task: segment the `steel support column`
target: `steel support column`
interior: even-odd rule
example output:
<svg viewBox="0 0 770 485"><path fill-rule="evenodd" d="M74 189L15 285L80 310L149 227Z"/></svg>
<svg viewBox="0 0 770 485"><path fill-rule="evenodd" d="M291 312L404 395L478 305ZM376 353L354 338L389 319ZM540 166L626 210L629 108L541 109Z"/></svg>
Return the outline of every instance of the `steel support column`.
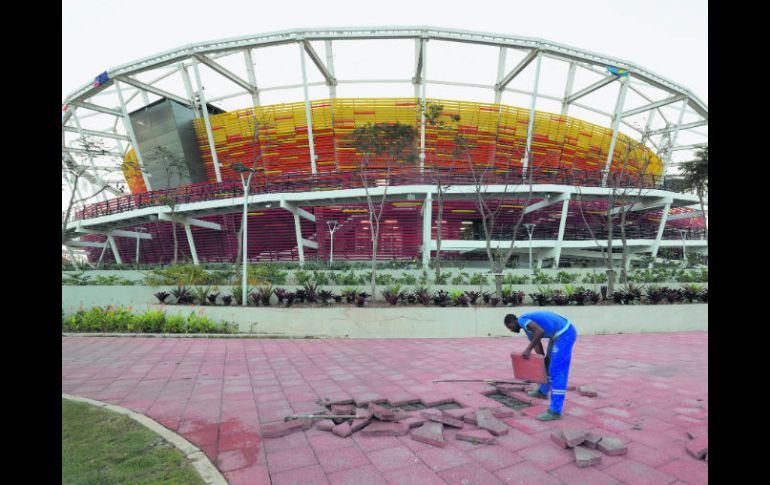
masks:
<svg viewBox="0 0 770 485"><path fill-rule="evenodd" d="M675 128L671 136L671 139L664 158L663 175L665 178L673 150L680 127L682 124L683 117L687 106L688 101L686 98L683 100L683 104L679 114L678 120Z"/></svg>
<svg viewBox="0 0 770 485"><path fill-rule="evenodd" d="M151 191L153 190L151 186L149 177L144 168L143 158L138 144L122 93L120 86L120 81L116 80L114 82L119 100L121 110L123 114L122 120L125 128L128 134L133 148L134 148L138 163L147 191Z"/></svg>
<svg viewBox="0 0 770 485"><path fill-rule="evenodd" d="M577 64L573 61L569 65L567 80L565 88L564 99L562 103L561 115L564 116L568 115L569 104L567 100L569 99L573 87L576 68Z"/></svg>
<svg viewBox="0 0 770 485"><path fill-rule="evenodd" d="M107 237L110 247L113 253L113 255L117 264L122 264L122 260L115 240L113 236L109 234L108 233Z"/></svg>
<svg viewBox="0 0 770 485"><path fill-rule="evenodd" d="M184 224L185 230L187 237L188 243L193 260L193 264L197 266L199 263L198 257L191 229L189 224Z"/></svg>
<svg viewBox="0 0 770 485"><path fill-rule="evenodd" d="M204 91L205 89L202 83L199 71L198 62L197 58L193 58L192 61L198 89L198 93L200 100L200 107L203 117L212 156L217 182L221 183L222 181L220 170L213 134L210 123L207 104Z"/></svg>
<svg viewBox="0 0 770 485"><path fill-rule="evenodd" d="M192 87L191 81L189 77L189 73L183 63L179 63L179 71L181 75L185 89L187 95L190 100L191 106L195 107L194 98L195 96ZM201 114L198 110L193 108L193 114L196 119L200 118Z"/></svg>
<svg viewBox="0 0 770 485"><path fill-rule="evenodd" d="M523 159L522 176L526 178L527 167L528 169L533 129L538 88L542 55L539 50L536 57L535 76L534 85L531 102L527 132L525 153Z"/></svg>
<svg viewBox="0 0 770 485"><path fill-rule="evenodd" d="M602 180L602 186L606 186L608 176L613 158L615 145L617 140L619 125L622 118L622 111L626 95L630 81L630 74L620 80L621 86L617 100L611 128L613 132L609 147Z"/></svg>
<svg viewBox="0 0 770 485"><path fill-rule="evenodd" d="M303 85L306 118L308 135L308 140L310 155L311 169L313 174L317 173L316 164L316 157L314 147L311 106L309 101L308 88L304 45L301 39L297 45L298 45L301 62L301 68ZM300 248L301 262L304 263L304 257Z"/></svg>
<svg viewBox="0 0 770 485"><path fill-rule="evenodd" d="M332 40L325 40L326 66L332 77L336 76L335 75L333 59ZM329 84L329 94L331 99L336 99L336 84Z"/></svg>
<svg viewBox="0 0 770 485"><path fill-rule="evenodd" d="M432 231L432 193L427 193L423 206L422 213L423 218L422 223L422 264L423 268L428 268L430 260L431 245L432 239L431 235Z"/></svg>
<svg viewBox="0 0 770 485"><path fill-rule="evenodd" d="M669 210L671 206L671 203L666 203L663 208L655 241L652 246L651 250L651 254L652 258L656 258L664 230L665 226L667 222Z"/></svg>
<svg viewBox="0 0 770 485"><path fill-rule="evenodd" d="M558 269L560 259L561 251L566 224L568 215L569 199L566 199L563 203L558 233L555 250L554 263L554 267Z"/></svg>
<svg viewBox="0 0 770 485"><path fill-rule="evenodd" d="M420 162L420 172L422 173L424 169L425 157L425 125L426 95L426 78L427 50L427 39L422 39L421 59L422 57L421 66L421 97L422 101L421 106L421 117L420 140L420 152L419 156Z"/></svg>
<svg viewBox="0 0 770 485"><path fill-rule="evenodd" d="M498 60L498 68L497 73L496 82L499 82L503 78L505 74L506 54L507 52L505 47L500 47L499 51ZM502 96L503 89L495 89L495 93L494 104L500 104Z"/></svg>
<svg viewBox="0 0 770 485"><path fill-rule="evenodd" d="M300 267L304 266L305 259L304 254L303 240L301 231L301 227L298 213L294 212L293 214L297 245Z"/></svg>
<svg viewBox="0 0 770 485"><path fill-rule="evenodd" d="M244 59L246 67L249 83L254 86L254 90L251 94L254 106L260 106L260 101L259 94L256 77L254 69L253 59L251 55L251 49L245 49L244 52Z"/></svg>

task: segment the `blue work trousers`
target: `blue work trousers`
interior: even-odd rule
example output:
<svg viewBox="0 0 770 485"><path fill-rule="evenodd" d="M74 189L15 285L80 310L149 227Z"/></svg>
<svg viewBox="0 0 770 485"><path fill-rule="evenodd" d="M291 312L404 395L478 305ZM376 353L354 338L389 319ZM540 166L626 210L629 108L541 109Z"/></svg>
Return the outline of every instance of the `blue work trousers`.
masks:
<svg viewBox="0 0 770 485"><path fill-rule="evenodd" d="M548 365L549 383L540 385L540 392L548 396L549 389L551 393L550 411L561 415L566 392L570 365L571 361L572 349L577 337L577 333L575 329L574 325L570 324L569 328L556 338L551 338L546 358Z"/></svg>

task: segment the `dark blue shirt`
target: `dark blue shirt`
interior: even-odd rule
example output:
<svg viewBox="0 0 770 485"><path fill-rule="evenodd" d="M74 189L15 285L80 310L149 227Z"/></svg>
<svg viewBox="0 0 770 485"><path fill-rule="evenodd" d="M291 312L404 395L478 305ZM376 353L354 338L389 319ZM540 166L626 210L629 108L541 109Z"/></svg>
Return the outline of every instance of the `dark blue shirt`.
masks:
<svg viewBox="0 0 770 485"><path fill-rule="evenodd" d="M562 316L549 311L537 311L525 313L518 317L519 324L531 341L534 333L526 326L531 321L533 321L544 329L544 338L551 338L557 333L569 324L569 320Z"/></svg>

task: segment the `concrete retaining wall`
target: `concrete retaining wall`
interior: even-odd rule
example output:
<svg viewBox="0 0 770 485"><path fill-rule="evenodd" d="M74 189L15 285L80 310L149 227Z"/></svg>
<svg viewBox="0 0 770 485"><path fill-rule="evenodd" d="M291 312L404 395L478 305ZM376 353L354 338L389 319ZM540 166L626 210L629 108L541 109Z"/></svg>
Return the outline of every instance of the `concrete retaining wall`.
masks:
<svg viewBox="0 0 770 485"><path fill-rule="evenodd" d="M164 306L151 303L153 289L148 287L100 287L64 286L62 290L63 307L68 314L81 306L85 307L111 305L131 306L134 312L141 313L149 309L164 309L170 314L187 314L196 312L217 320L224 320L238 324L241 332L250 332L262 335L367 338L444 338L513 335L501 324L506 313L519 314L544 308L531 306L455 308L425 307L416 305L376 308L359 308L344 303L326 308L306 308L220 307L189 305L181 306L174 305ZM572 320L580 334L662 332L708 330L708 304L678 304L674 305L650 305L550 306L545 309L557 312Z"/></svg>

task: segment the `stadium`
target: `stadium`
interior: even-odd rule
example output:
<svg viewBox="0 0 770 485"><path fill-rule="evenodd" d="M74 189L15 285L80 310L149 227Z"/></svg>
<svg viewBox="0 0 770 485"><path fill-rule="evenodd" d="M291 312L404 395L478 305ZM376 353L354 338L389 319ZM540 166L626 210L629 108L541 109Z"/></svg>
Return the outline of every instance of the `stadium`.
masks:
<svg viewBox="0 0 770 485"><path fill-rule="evenodd" d="M668 251L706 254L705 217L697 195L682 192L676 178L677 166L707 146L707 106L687 88L628 61L540 39L421 26L411 27L297 29L187 45L106 70L64 100L62 108L62 176L75 202L63 208L63 245L69 253L84 252L90 262L141 263L224 263L236 261L241 250L243 213L247 211L246 254L249 261L351 261L372 259L372 231L378 232L376 259L413 261L428 265L440 246L442 260L487 260L489 248L513 248L513 260L532 258L539 268L579 263L599 264L609 244L616 258L624 245L635 260ZM374 133L373 127L402 127L399 151L361 143L360 133Z"/></svg>

